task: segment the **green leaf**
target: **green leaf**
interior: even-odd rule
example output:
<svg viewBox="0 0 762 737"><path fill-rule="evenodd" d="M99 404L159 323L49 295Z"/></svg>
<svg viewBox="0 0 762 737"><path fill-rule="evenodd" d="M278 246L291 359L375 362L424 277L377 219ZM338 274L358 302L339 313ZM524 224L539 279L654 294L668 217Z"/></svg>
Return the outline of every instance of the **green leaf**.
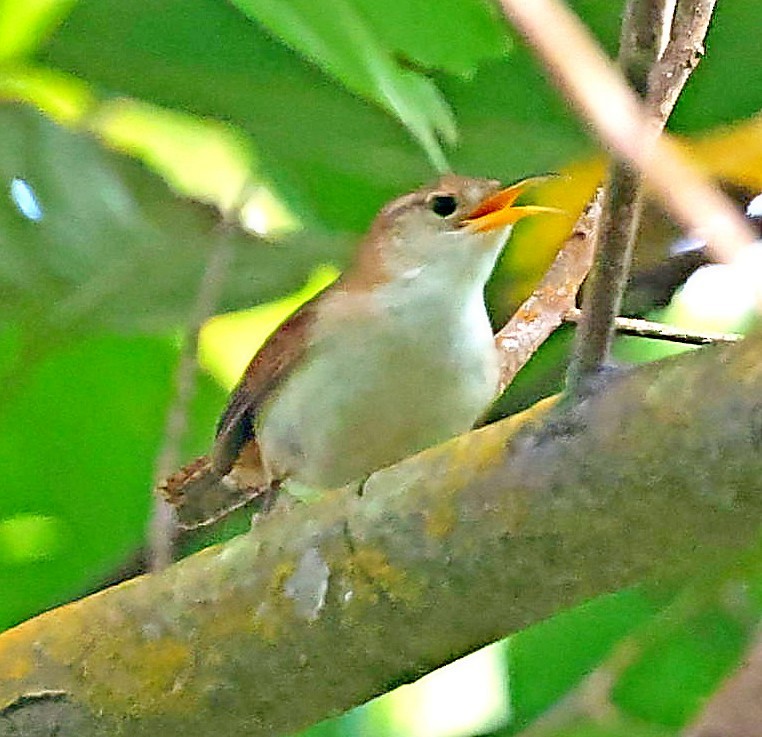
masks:
<svg viewBox="0 0 762 737"><path fill-rule="evenodd" d="M79 594L115 569L144 542L156 452L164 426L164 417L171 394L177 351L167 339L102 335L71 343L64 347L50 346L46 356L16 373L11 383L5 375L3 404L0 408L0 474L3 478L0 504L0 629ZM183 450L185 458L206 448L223 393L209 380L201 376L189 424L189 436Z"/></svg>
<svg viewBox="0 0 762 737"><path fill-rule="evenodd" d="M63 18L76 0L0 0L0 60L4 61L27 54L35 48L43 36Z"/></svg>
<svg viewBox="0 0 762 737"><path fill-rule="evenodd" d="M328 259L343 260L347 242L313 233L272 244L237 231L223 232L214 209L175 197L162 180L137 162L107 151L89 136L74 134L45 120L27 108L0 107L0 180L9 188L15 180L23 195L34 199L40 217L25 215L20 200L0 209L0 317L29 320L58 334L96 328L148 331L164 331L187 325L210 251L221 238L227 239L235 255L217 308L224 310L242 308L277 297L303 283L316 264Z"/></svg>
<svg viewBox="0 0 762 737"><path fill-rule="evenodd" d="M41 53L42 60L107 89L162 105L233 122L252 135L264 171L300 217L331 229L363 231L382 203L433 176L416 146L379 108L365 104L225 4L209 0L138 0L127 4L109 0L81 0ZM525 49L517 45L508 55L495 55L495 35L501 26L493 25L487 41L488 53L469 51L467 55L479 69L467 79L436 73L436 82L451 102L462 130L458 146L450 156L457 171L513 180L524 174L558 169L569 159L592 151L591 142ZM439 4L430 0L409 4L409 11L437 15ZM404 56L421 51L379 31L390 47L399 48ZM457 29L451 26L445 37L452 46L459 46ZM210 43L209 28L214 28L214 41Z"/></svg>
<svg viewBox="0 0 762 737"><path fill-rule="evenodd" d="M505 22L496 6L485 0L438 0L434 2L411 2L407 0L391 0L381 3L374 0L353 0L354 4L373 30L395 54L401 63L430 70L440 70L467 78L475 73L480 63L503 56L511 46L505 32Z"/></svg>
<svg viewBox="0 0 762 737"><path fill-rule="evenodd" d="M80 0L40 53L42 60L114 93L126 94L160 105L235 123L254 138L263 170L301 220L333 229L362 231L383 202L431 177L431 169L420 149L392 118L325 77L318 69L275 40L231 6L219 0L136 0L127 4L116 0Z"/></svg>
<svg viewBox="0 0 762 737"><path fill-rule="evenodd" d="M291 47L317 64L353 92L376 102L397 116L424 148L436 169L443 170L447 168L437 137L441 134L449 143L456 139L455 124L448 106L431 81L418 73L405 69L397 63L383 41L350 0L333 0L329 5L300 0L284 3L273 0L234 0L235 5Z"/></svg>
<svg viewBox="0 0 762 737"><path fill-rule="evenodd" d="M637 662L623 674L614 691L614 699L628 713L642 720L673 727L680 727L697 714L700 707L737 663L751 635L748 625L744 627L720 609L708 609L697 613L664 638L645 648Z"/></svg>
<svg viewBox="0 0 762 737"><path fill-rule="evenodd" d="M511 638L509 648L509 668L512 718L511 730L517 730L530 723L575 686L607 655L619 640L654 614L656 607L637 591L626 591L602 597L529 628Z"/></svg>

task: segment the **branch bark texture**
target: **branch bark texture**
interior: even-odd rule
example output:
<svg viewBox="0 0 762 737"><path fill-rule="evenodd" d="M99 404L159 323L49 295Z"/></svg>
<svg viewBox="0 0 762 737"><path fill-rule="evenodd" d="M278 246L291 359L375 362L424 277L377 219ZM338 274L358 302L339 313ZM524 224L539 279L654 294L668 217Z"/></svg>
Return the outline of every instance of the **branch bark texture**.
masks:
<svg viewBox="0 0 762 737"><path fill-rule="evenodd" d="M709 27L716 0L677 0L673 18L670 39L658 63L650 70L646 100L646 105L651 115L655 116L661 125L665 124L675 105L685 83L698 64L704 53L704 40Z"/></svg>
<svg viewBox="0 0 762 737"><path fill-rule="evenodd" d="M567 606L648 578L684 575L712 564L712 558L756 541L762 514L762 399L761 338L731 346L711 347L639 369L614 381L606 390L540 425L532 421L545 407L469 434L370 477L361 496L346 490L326 495L320 502L273 513L256 525L251 533L202 552L158 574L142 577L40 616L0 636L0 735L176 735L285 735L355 705Z"/></svg>
<svg viewBox="0 0 762 737"><path fill-rule="evenodd" d="M593 258L596 226L600 213L597 197L579 219L572 233L558 252L553 263L539 284L495 337L500 357L500 374L498 394L502 393L545 341L564 321L571 310L575 307L577 294L590 269Z"/></svg>
<svg viewBox="0 0 762 737"><path fill-rule="evenodd" d="M576 396L584 393L588 381L607 363L614 334L614 321L619 312L629 274L642 208L642 185L640 173L624 160L616 159L611 164L604 192L594 266L590 277L582 320L578 330L574 357L569 374L569 391ZM651 136L658 136L695 64L687 69L685 74L669 76L672 68L662 69L660 58L670 38L670 29L679 34L698 32L693 25L684 22L672 24L672 12L667 10L668 0L629 0L626 6L620 41L619 66L625 79L645 103L643 112L652 130L645 130L645 146ZM688 44L685 38L673 39L671 48L673 63L677 63L676 46L681 49ZM682 0L681 20L685 21L686 8L699 0ZM701 29L706 32L711 14L711 8ZM651 84L659 84L652 96Z"/></svg>

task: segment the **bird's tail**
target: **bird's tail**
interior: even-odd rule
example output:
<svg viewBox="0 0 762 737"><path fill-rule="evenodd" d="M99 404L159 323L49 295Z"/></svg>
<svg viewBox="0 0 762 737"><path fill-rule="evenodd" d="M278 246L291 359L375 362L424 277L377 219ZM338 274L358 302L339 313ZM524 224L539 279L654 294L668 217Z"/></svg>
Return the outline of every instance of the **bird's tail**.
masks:
<svg viewBox="0 0 762 737"><path fill-rule="evenodd" d="M191 530L210 526L235 511L251 504L260 497L265 503L268 492L272 489L271 485L244 486L228 476L223 476L215 469L209 456L200 456L157 484L156 493L175 508L180 529Z"/></svg>

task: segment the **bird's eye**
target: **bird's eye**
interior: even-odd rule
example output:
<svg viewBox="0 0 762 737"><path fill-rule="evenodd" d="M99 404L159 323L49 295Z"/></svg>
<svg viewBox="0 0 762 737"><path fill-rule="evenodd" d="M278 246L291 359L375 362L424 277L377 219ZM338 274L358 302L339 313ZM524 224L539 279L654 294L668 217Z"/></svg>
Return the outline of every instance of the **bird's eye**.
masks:
<svg viewBox="0 0 762 737"><path fill-rule="evenodd" d="M437 215L444 218L454 213L457 208L457 201L455 197L450 195L434 195L430 201L430 209Z"/></svg>

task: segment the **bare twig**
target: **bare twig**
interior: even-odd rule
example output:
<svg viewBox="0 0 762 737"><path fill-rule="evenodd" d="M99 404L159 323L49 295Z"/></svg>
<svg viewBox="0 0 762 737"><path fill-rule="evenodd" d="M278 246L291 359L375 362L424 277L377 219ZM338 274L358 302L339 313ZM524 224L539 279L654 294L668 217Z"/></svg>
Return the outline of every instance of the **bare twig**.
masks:
<svg viewBox="0 0 762 737"><path fill-rule="evenodd" d="M660 60L652 69L649 76L646 104L650 114L664 124L669 117L683 87L692 72L698 64L704 51L704 42L716 0L677 0L672 24L671 37Z"/></svg>
<svg viewBox="0 0 762 737"><path fill-rule="evenodd" d="M649 88L649 79L668 42L674 1L666 0L629 0L626 5L621 29L618 62L623 75L627 81L641 98L645 98Z"/></svg>
<svg viewBox="0 0 762 737"><path fill-rule="evenodd" d="M621 334L693 345L704 345L724 343L734 343L743 339L743 335L736 333L721 333L702 331L694 331L647 320L622 317L617 317L614 322L614 326L617 333ZM565 317L565 321L578 324L583 316L581 310L571 309Z"/></svg>
<svg viewBox="0 0 762 737"><path fill-rule="evenodd" d="M595 374L608 360L614 333L614 321L619 312L629 275L642 207L641 176L624 161L615 160L611 165L604 194L598 240L596 244L596 258L585 299L585 312L576 337L574 356L570 367L568 387L572 396L579 395L584 389L587 377ZM667 8L668 0L628 0L623 21L620 43L619 64L624 77L643 98L648 94L649 77L666 45L671 12ZM658 132L666 119L658 121L652 115Z"/></svg>
<svg viewBox="0 0 762 737"><path fill-rule="evenodd" d="M623 294L627 283L642 205L640 176L624 162L614 162L610 168L609 179L603 191L601 215L596 246L596 256L584 300L584 316L576 335L574 356L569 371L568 390L571 396L577 396L584 391L587 377L594 375L607 362L613 336L614 319L620 310Z"/></svg>
<svg viewBox="0 0 762 737"><path fill-rule="evenodd" d="M203 323L212 313L221 293L232 254L231 239L224 233L218 235L210 248L204 273L198 291L176 370L174 394L167 416L163 436L164 440L156 461L156 479L161 479L169 475L179 465L180 445L187 422L188 408L194 394L197 369L196 358L199 331ZM160 570L172 562L174 545L177 533L177 524L174 508L155 493L150 528L151 569Z"/></svg>
<svg viewBox="0 0 762 737"><path fill-rule="evenodd" d="M544 62L555 83L580 111L599 136L612 151L638 171L671 213L686 229L701 235L707 241L718 261L731 261L741 246L753 243L755 234L726 197L714 187L681 149L667 137L659 139L657 127L583 25L564 4L555 0L500 0L507 16L526 37Z"/></svg>
<svg viewBox="0 0 762 737"><path fill-rule="evenodd" d="M670 70L691 49L701 42L708 26L708 8L702 0L680 0L679 8L672 0L629 0L622 30L620 65L627 80L646 98L657 79L660 86L644 109L574 15L554 0L540 0L528 6L514 0L502 0L503 7L544 59L558 86L580 109L621 161L613 163L603 202L596 261L586 295L585 316L578 332L575 354L569 374L569 391L573 397L584 390L585 380L607 361L615 320L627 280L640 211L641 193L640 177L644 175L679 220L690 229L713 233L715 250L730 259L740 245L752 242L754 236L723 195L702 178L669 139L660 140L659 134L692 68L688 62L682 63L689 71L676 76ZM701 4L701 23L691 17L691 7ZM696 196L708 210L696 218ZM658 58L669 51L668 67L663 67ZM711 210L713 214L700 224L696 222ZM672 25L673 38L667 43L667 30ZM576 59L572 66L563 62L569 57ZM552 28L546 23L553 16ZM673 10L678 14L672 24Z"/></svg>
<svg viewBox="0 0 762 737"><path fill-rule="evenodd" d="M599 214L599 205L595 199L575 226L574 231L559 251L542 281L495 337L501 361L499 390L501 394L541 345L564 320L566 316L574 307L577 293L590 268L593 257L594 232Z"/></svg>
<svg viewBox="0 0 762 737"><path fill-rule="evenodd" d="M642 206L641 178L637 171L623 161L616 159L610 165L607 184L604 190L600 219L595 246L596 257L585 297L585 315L576 336L574 357L570 366L568 388L572 396L578 395L583 389L586 377L593 375L607 362L613 337L613 323L620 309L629 274ZM669 14L665 6L665 0L629 0L626 6L620 38L619 64L624 77L643 98L647 92L649 74L666 44Z"/></svg>

